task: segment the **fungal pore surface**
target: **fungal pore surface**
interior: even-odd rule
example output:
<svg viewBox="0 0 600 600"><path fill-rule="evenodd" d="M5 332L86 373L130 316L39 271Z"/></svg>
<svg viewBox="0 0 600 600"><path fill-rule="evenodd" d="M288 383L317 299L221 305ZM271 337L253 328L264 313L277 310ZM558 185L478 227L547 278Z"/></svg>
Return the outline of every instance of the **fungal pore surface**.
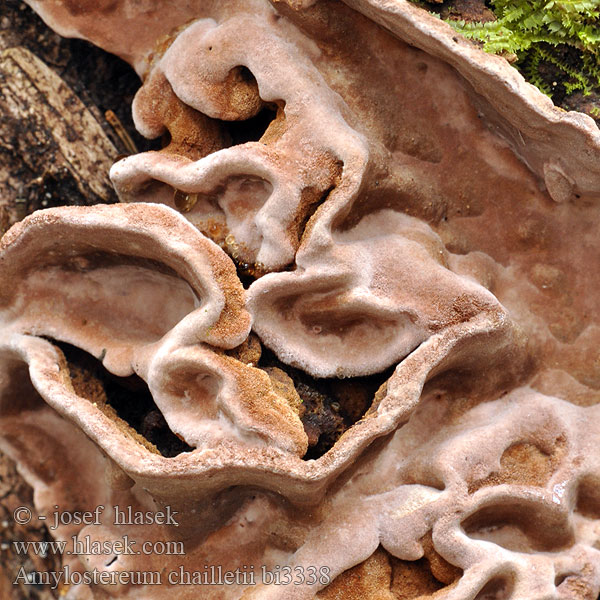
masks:
<svg viewBox="0 0 600 600"><path fill-rule="evenodd" d="M405 0L193 0L176 4L152 0L28 0L32 7L61 35L87 39L133 64L143 82L132 105L136 128L147 138L162 138L162 149L131 155L116 162L109 173L121 203L40 210L11 228L0 241L0 444L32 486L37 514L82 514L102 506L98 523L65 518L51 533L65 543L62 596L69 599L110 598L279 599L596 600L600 591L600 278L595 274L600 264L600 133L590 116L558 109L502 58L485 54L432 15ZM132 514L168 515L122 524L125 507ZM110 549L108 553L81 551L83 541ZM125 535L134 552L117 550Z"/></svg>

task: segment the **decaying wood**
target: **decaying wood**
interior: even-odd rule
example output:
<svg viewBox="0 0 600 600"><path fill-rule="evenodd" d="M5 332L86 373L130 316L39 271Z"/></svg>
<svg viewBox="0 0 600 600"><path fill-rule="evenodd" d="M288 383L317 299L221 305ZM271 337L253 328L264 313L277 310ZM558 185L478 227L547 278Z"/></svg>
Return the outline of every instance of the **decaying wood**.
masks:
<svg viewBox="0 0 600 600"><path fill-rule="evenodd" d="M146 149L127 118L132 96L140 83L134 73L124 74L122 68L115 66L117 59L90 46L83 57L80 41L61 39L50 31L28 7L17 0L0 0L0 236L16 221L37 209L65 204L84 204L116 199L106 177L108 168L118 154L130 151L116 132L112 134L109 126L103 132L97 123L103 123L105 109L114 109L141 149ZM12 512L19 506L26 506L35 514L31 489L17 471L13 462L0 452L0 600L53 600L64 596L65 587L54 590L44 586L13 584L22 566L28 574L54 572L61 570L61 557L49 552L46 556L38 555L31 549L24 555L16 553L12 541L47 541L52 539L42 521L37 521L21 526L15 523ZM74 131L84 152L77 156L83 165L75 165L60 151L64 144L72 144L62 132ZM89 73L89 60L97 66L92 85L82 76ZM41 60L21 48L22 44L28 46ZM99 168L89 168L96 159L99 163ZM59 118L65 125L57 127ZM24 69L23 60L30 66Z"/></svg>
<svg viewBox="0 0 600 600"><path fill-rule="evenodd" d="M8 208L0 203L0 236L9 228L10 218Z"/></svg>
<svg viewBox="0 0 600 600"><path fill-rule="evenodd" d="M115 197L107 172L119 153L93 115L58 75L48 68L40 59L22 47L14 47L0 52L0 153L3 159L0 171L0 204L11 208L11 215L18 215L19 202L27 205L31 196L27 191L33 187L43 192L43 184L49 180L60 181L72 179L72 188L82 196L77 203L86 204L115 201ZM20 162L19 168L6 168L6 160L12 160L13 166ZM43 201L35 209L45 206ZM33 207L25 207L24 214Z"/></svg>
<svg viewBox="0 0 600 600"><path fill-rule="evenodd" d="M13 542L43 542L52 540L44 523L34 518L28 525L19 525L14 521L13 512L21 506L29 507L35 516L32 501L32 490L19 475L13 462L4 455L0 454L0 598L8 600L51 600L60 595L60 590L52 591L49 587L26 585L18 578L21 568L27 573L57 571L61 569L60 556L49 552L36 554L31 547L24 553L17 552Z"/></svg>

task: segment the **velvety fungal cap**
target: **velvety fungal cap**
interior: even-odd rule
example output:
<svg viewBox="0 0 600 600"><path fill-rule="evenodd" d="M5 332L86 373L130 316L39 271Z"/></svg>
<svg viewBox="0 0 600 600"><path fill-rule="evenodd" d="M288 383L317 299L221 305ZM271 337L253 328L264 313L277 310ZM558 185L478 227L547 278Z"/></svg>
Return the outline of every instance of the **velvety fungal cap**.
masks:
<svg viewBox="0 0 600 600"><path fill-rule="evenodd" d="M186 555L64 556L73 569L105 572L202 570L204 565L302 572L304 580L276 586L258 575L254 585L123 585L71 586L67 598L130 598L283 599L590 600L600 594L600 391L600 278L592 276L599 262L600 134L591 117L558 109L501 57L487 55L439 20L405 0L164 2L123 0L94 2L29 2L60 34L82 37L128 60L144 79L132 105L135 125L144 136L162 139L162 149L129 156L113 165L110 174L121 205L55 208L35 213L11 229L0 242L0 447L16 460L33 490L39 513L119 505L152 511L168 506L179 513L179 525L115 526L108 512L102 526L63 525L51 534L60 541L89 535L95 541L184 539Z"/></svg>

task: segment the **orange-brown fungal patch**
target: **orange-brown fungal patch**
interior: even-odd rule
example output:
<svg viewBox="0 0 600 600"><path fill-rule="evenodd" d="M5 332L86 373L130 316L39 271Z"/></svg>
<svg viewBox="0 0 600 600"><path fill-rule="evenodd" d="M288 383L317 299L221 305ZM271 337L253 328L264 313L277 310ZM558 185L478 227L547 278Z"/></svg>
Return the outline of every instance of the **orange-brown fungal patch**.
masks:
<svg viewBox="0 0 600 600"><path fill-rule="evenodd" d="M129 156L112 165L111 176L122 205L67 207L38 212L7 232L0 245L0 441L35 487L36 510L70 510L126 504L144 510L168 506L179 512L180 526L58 528L56 539L90 535L99 540L185 539L187 555L120 556L113 562L91 556L65 555L76 569L101 572L186 569L255 567L253 583L93 587L98 596L230 600L310 600L314 598L431 599L595 598L600 592L599 498L600 278L592 276L599 263L600 134L588 116L558 110L500 57L489 56L408 0L192 1L183 3L125 0L97 4L31 0L31 4L62 34L84 37L126 58L146 78L132 106L136 126L146 137L163 137L164 149ZM260 569L280 575L277 585Z"/></svg>

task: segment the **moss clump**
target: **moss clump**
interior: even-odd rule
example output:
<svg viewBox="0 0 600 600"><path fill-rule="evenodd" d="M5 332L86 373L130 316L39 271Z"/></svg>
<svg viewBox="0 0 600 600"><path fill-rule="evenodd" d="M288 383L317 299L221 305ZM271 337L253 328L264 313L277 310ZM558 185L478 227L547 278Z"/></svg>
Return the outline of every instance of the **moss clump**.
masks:
<svg viewBox="0 0 600 600"><path fill-rule="evenodd" d="M600 82L599 52L600 48L600 0L491 0L490 5L497 19L489 22L470 22L449 18L445 20L457 31L468 38L480 42L485 51L505 56L515 64L529 80L543 92L555 99L556 93L564 97L579 91L585 96L596 93ZM548 73L554 75L550 79Z"/></svg>

